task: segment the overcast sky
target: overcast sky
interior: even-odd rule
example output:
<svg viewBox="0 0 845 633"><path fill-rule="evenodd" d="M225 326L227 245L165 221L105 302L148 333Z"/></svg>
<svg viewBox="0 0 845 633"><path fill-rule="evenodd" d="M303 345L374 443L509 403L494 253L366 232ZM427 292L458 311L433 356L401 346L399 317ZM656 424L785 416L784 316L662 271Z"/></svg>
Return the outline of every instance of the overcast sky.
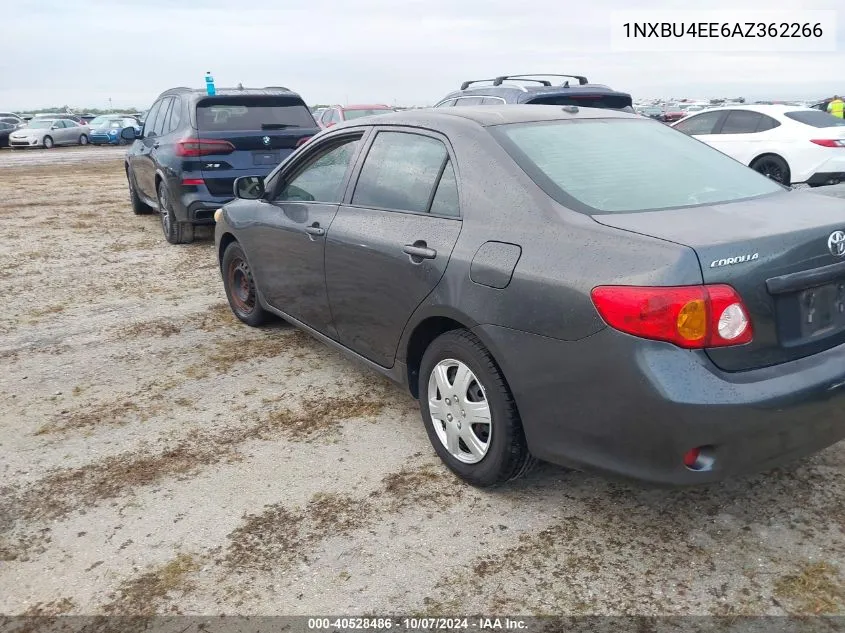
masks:
<svg viewBox="0 0 845 633"><path fill-rule="evenodd" d="M837 9L838 0L756 0L691 2L667 0L285 0L258 3L228 0L19 0L0 20L0 111L54 106L99 107L148 107L159 92L172 86L202 86L204 72L212 71L218 86L287 86L301 93L308 103L380 102L401 105L431 105L466 79L522 72L573 72L637 96L784 98L815 98L845 91L845 5L839 17L838 36L840 43L837 53L611 53L611 11L626 9L795 9Z"/></svg>

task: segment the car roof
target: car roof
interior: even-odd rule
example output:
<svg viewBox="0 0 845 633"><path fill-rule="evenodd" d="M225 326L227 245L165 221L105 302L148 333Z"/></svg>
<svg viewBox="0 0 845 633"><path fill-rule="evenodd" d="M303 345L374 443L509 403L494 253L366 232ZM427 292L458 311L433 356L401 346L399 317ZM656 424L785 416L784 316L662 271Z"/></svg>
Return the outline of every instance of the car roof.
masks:
<svg viewBox="0 0 845 633"><path fill-rule="evenodd" d="M344 110L367 109L390 109L390 107L384 104L350 104L352 105L341 106L337 106Z"/></svg>
<svg viewBox="0 0 845 633"><path fill-rule="evenodd" d="M450 108L429 108L403 111L356 119L331 128L333 130L365 124L370 125L390 124L438 128L438 124L454 123L462 120L473 122L483 127L508 124L564 120L605 119L626 119L643 120L641 116L609 109L547 105L525 104L509 104L505 105L466 106Z"/></svg>
<svg viewBox="0 0 845 633"><path fill-rule="evenodd" d="M200 89L196 88L180 87L173 88L166 90L159 95L158 98L169 95L186 95L196 100L208 97L249 96L293 96L302 99L299 94L285 87L277 87L253 88L216 88L216 95L208 95L205 88Z"/></svg>

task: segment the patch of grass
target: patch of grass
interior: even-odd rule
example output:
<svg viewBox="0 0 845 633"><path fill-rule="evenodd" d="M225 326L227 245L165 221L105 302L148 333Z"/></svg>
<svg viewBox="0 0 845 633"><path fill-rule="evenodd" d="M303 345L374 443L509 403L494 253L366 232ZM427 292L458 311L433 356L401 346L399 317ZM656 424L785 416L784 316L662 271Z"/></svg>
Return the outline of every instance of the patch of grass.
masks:
<svg viewBox="0 0 845 633"><path fill-rule="evenodd" d="M810 614L815 615L841 613L845 599L845 588L839 576L837 568L825 562L805 564L797 573L781 577L774 585L775 595L787 601L797 614Z"/></svg>
<svg viewBox="0 0 845 633"><path fill-rule="evenodd" d="M248 361L274 357L297 349L313 340L300 330L293 330L284 334L273 332L264 335L259 338L254 338L243 340L230 340L216 341L215 347L207 353L206 362L220 373L229 369L232 365Z"/></svg>
<svg viewBox="0 0 845 633"><path fill-rule="evenodd" d="M242 525L229 534L230 543L223 560L229 568L269 571L304 559L307 551L316 543L329 537L343 535L369 522L367 516L367 507L358 500L344 495L319 493L310 499L305 508L290 510L279 504L270 505L260 514L246 515Z"/></svg>
<svg viewBox="0 0 845 633"><path fill-rule="evenodd" d="M211 332L216 332L222 327L239 325L240 321L234 316L228 303L223 302L212 305L206 312L194 316L192 322L196 323L198 328L204 331Z"/></svg>
<svg viewBox="0 0 845 633"><path fill-rule="evenodd" d="M121 399L116 401L110 401L95 405L86 406L82 409L69 414L60 414L46 424L36 430L35 435L37 436L98 426L102 424L109 424L124 423L132 414L144 418L148 417L153 411L148 405L144 410L131 399ZM160 403L155 407L161 407Z"/></svg>
<svg viewBox="0 0 845 633"><path fill-rule="evenodd" d="M76 606L75 602L71 598L65 597L58 600L51 601L46 603L39 602L31 606L25 611L21 615L25 617L39 617L63 615L68 613L73 610Z"/></svg>
<svg viewBox="0 0 845 633"><path fill-rule="evenodd" d="M171 594L189 592L193 585L188 580L190 575L199 570L200 566L193 556L182 553L163 565L124 582L118 589L118 597L103 607L104 612L111 615L155 615L158 606Z"/></svg>
<svg viewBox="0 0 845 633"><path fill-rule="evenodd" d="M456 478L441 467L436 467L430 463L414 469L404 468L397 472L386 475L383 479L381 489L373 493L374 496L385 497L390 501L391 509L395 511L407 507L419 504L427 505L435 504L441 507L447 506L461 499L464 493L464 487Z"/></svg>
<svg viewBox="0 0 845 633"><path fill-rule="evenodd" d="M181 326L170 319L162 318L148 321L137 322L120 330L119 335L120 339L129 338L136 338L149 336L168 337L181 333Z"/></svg>
<svg viewBox="0 0 845 633"><path fill-rule="evenodd" d="M375 394L359 394L339 396L327 396L322 393L305 399L301 402L298 410L283 409L270 414L263 425L256 428L258 436L268 433L274 434L280 431L294 440L308 440L328 435L337 430L344 420L376 416L384 410L387 394L382 390L377 390Z"/></svg>
<svg viewBox="0 0 845 633"><path fill-rule="evenodd" d="M37 318L45 316L54 314L58 314L65 311L67 306L64 304L52 304L54 305L47 306L30 311L28 316Z"/></svg>

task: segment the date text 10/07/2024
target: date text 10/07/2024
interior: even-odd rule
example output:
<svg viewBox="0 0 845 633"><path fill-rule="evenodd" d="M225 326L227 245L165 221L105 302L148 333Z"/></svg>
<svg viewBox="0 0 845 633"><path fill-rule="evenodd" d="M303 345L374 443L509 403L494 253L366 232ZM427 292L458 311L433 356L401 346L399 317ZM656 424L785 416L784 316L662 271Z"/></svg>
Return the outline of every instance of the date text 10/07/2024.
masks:
<svg viewBox="0 0 845 633"><path fill-rule="evenodd" d="M395 629L399 631L454 631L467 630L490 631L500 630L527 631L528 623L524 620L516 618L481 617L473 618L461 617L457 618L425 617L392 618L388 617L370 617L366 618L356 617L354 618L309 618L307 624L309 630L326 630L335 631L358 630L384 631Z"/></svg>

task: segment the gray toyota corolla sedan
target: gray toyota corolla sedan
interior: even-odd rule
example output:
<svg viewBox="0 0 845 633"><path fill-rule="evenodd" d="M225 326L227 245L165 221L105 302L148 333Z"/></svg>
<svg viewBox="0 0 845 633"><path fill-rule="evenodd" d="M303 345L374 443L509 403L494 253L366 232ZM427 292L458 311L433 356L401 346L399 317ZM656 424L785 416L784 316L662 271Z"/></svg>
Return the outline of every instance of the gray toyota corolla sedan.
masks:
<svg viewBox="0 0 845 633"><path fill-rule="evenodd" d="M845 201L787 189L700 142L655 121L613 111L537 105L507 105L404 112L337 125L315 137L265 178L241 178L235 184L237 199L216 213L216 241L225 289L233 312L254 327L275 313L407 387L420 402L423 420L436 452L453 471L475 485L491 485L519 476L536 459L669 484L692 484L765 469L819 450L845 437Z"/></svg>

